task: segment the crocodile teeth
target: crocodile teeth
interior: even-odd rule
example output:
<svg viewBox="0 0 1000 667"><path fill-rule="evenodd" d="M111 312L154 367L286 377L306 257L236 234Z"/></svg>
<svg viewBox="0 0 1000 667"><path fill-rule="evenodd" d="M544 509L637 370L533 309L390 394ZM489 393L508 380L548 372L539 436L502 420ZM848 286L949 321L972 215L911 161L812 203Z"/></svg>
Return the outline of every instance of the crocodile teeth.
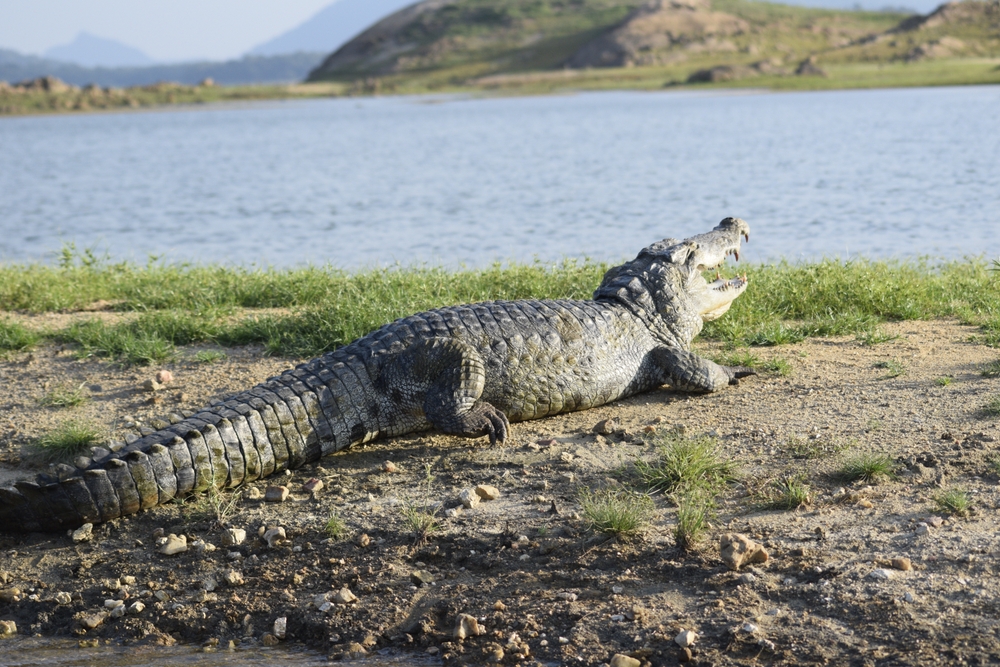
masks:
<svg viewBox="0 0 1000 667"><path fill-rule="evenodd" d="M733 253L736 261L739 261L739 254L738 250L734 250Z"/></svg>

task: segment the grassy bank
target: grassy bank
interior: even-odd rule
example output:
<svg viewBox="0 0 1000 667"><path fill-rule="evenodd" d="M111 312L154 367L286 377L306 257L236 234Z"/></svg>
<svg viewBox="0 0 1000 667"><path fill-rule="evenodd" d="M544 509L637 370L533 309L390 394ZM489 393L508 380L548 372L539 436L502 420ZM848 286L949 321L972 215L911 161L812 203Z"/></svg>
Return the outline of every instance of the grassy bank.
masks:
<svg viewBox="0 0 1000 667"><path fill-rule="evenodd" d="M213 343L225 346L263 344L275 355L309 357L336 348L396 318L438 306L495 299L544 298L588 298L608 266L578 261L552 266L524 265L452 272L434 268L390 269L353 273L318 267L284 270L257 270L212 266L199 267L111 265L67 255L62 266L0 266L0 312L0 351L28 349L45 337L71 344L82 355L100 355L130 363L153 363L173 356L177 345ZM986 261L908 262L826 260L817 263L750 266L751 286L725 317L706 326L703 336L738 347L783 344L814 336L853 335L874 344L884 338L878 325L887 321L952 317L983 328L982 342L1000 347L1000 304L996 298L1000 275ZM58 330L40 330L18 314L98 310L131 314L121 318L84 317Z"/></svg>

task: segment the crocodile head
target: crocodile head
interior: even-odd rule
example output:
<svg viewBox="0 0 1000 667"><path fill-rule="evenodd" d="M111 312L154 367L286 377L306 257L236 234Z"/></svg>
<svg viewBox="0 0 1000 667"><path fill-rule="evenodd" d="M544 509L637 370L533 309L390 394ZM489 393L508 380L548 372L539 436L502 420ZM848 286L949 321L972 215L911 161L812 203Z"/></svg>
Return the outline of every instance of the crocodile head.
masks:
<svg viewBox="0 0 1000 667"><path fill-rule="evenodd" d="M593 298L599 300L614 300L626 306L646 322L653 331L670 342L686 347L700 331L704 323L722 316L730 307L733 301L747 289L748 280L745 275L726 280L718 272L714 281L708 282L702 273L717 270L731 254L738 261L742 237L749 241L749 225L742 219L730 217L721 221L712 231L680 241L668 238L653 244L642 250L634 260L609 270Z"/></svg>

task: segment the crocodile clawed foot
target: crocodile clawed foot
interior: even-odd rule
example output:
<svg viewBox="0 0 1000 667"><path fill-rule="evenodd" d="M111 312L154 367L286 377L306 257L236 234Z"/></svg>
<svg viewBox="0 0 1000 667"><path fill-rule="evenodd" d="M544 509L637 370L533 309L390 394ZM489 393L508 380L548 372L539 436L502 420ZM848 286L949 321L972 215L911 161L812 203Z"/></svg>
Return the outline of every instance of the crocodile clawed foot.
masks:
<svg viewBox="0 0 1000 667"><path fill-rule="evenodd" d="M476 435L488 435L491 445L504 444L511 430L509 421L505 414L489 403L479 403L473 409L468 416L475 424Z"/></svg>
<svg viewBox="0 0 1000 667"><path fill-rule="evenodd" d="M743 366L737 366L733 367L729 366L723 366L724 369L729 376L729 385L738 385L741 378L757 375L757 371L752 368Z"/></svg>

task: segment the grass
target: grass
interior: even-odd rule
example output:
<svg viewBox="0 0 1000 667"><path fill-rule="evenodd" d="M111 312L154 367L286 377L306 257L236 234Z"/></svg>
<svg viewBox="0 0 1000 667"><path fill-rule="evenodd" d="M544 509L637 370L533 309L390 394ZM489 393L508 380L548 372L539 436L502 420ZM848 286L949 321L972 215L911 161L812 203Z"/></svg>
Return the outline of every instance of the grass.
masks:
<svg viewBox="0 0 1000 667"><path fill-rule="evenodd" d="M425 542L430 535L441 530L441 525L436 516L436 511L430 509L426 506L418 507L417 505L409 504L403 510L403 516L405 524L413 535L415 544L421 544Z"/></svg>
<svg viewBox="0 0 1000 667"><path fill-rule="evenodd" d="M899 339L899 336L886 333L880 328L876 328L869 330L860 332L856 338L863 346L873 346Z"/></svg>
<svg viewBox="0 0 1000 667"><path fill-rule="evenodd" d="M677 523L674 529L675 542L679 548L686 550L694 548L703 538L715 509L714 501L710 493L703 487L690 487L681 494L678 499Z"/></svg>
<svg viewBox="0 0 1000 667"><path fill-rule="evenodd" d="M338 540L342 539L347 534L347 527L343 520L335 513L331 513L324 527L324 531L331 539Z"/></svg>
<svg viewBox="0 0 1000 667"><path fill-rule="evenodd" d="M890 379L898 377L902 375L906 372L906 366L897 360L889 360L874 363L874 368L886 370L886 374L879 379Z"/></svg>
<svg viewBox="0 0 1000 667"><path fill-rule="evenodd" d="M950 376L943 376L935 379L935 383L939 386L946 387L954 383L954 378Z"/></svg>
<svg viewBox="0 0 1000 667"><path fill-rule="evenodd" d="M716 454L717 444L715 439L707 436L688 438L675 433L669 433L655 439L656 458L652 463L638 458L634 464L642 482L650 491L663 493L667 495L680 494L691 488L704 488L712 495L734 477L735 471L732 462L721 458Z"/></svg>
<svg viewBox="0 0 1000 667"><path fill-rule="evenodd" d="M652 517L654 506L651 498L647 495L623 489L606 489L595 491L585 488L580 491L579 499L585 519L590 530L619 538L633 537L641 533Z"/></svg>
<svg viewBox="0 0 1000 667"><path fill-rule="evenodd" d="M196 362L204 364L210 364L219 362L225 360L227 357L226 353L219 350L200 350L195 354L193 358Z"/></svg>
<svg viewBox="0 0 1000 667"><path fill-rule="evenodd" d="M49 463L69 461L78 456L88 454L91 447L102 443L107 436L101 428L91 423L80 420L70 420L63 423L51 432L47 433L32 443L28 453L30 458Z"/></svg>
<svg viewBox="0 0 1000 667"><path fill-rule="evenodd" d="M744 350L745 351L731 352L716 356L713 361L721 365L735 367L741 366L751 368L755 370L771 372L783 377L791 375L793 366L785 359L779 357L765 361L752 352Z"/></svg>
<svg viewBox="0 0 1000 667"><path fill-rule="evenodd" d="M1000 416L1000 396L996 396L987 402L983 409L984 415L991 417L996 417Z"/></svg>
<svg viewBox="0 0 1000 667"><path fill-rule="evenodd" d="M859 481L870 483L876 483L882 480L891 479L895 476L896 465L888 455L875 453L868 453L854 456L845 461L835 474L836 478L843 482L849 483Z"/></svg>
<svg viewBox="0 0 1000 667"><path fill-rule="evenodd" d="M1000 377L1000 359L989 363L982 368L980 372L983 377L992 378Z"/></svg>
<svg viewBox="0 0 1000 667"><path fill-rule="evenodd" d="M111 264L91 253L72 251L60 266L0 265L0 311L47 312L81 310L98 301L110 301L119 312L137 314L117 324L88 319L51 334L35 332L11 319L0 322L0 350L23 349L46 337L74 345L79 355L102 357L134 365L159 363L176 355L176 346L207 343L224 346L260 344L271 354L293 357L313 357L344 344L396 318L435 307L494 299L543 298L589 298L608 266L598 263L569 261L554 265L531 264L456 271L420 267L370 270L350 273L327 267L273 270L202 266ZM750 267L754 286L736 301L727 316L706 324L702 336L737 348L794 343L812 336L869 335L882 322L950 317L981 328L981 343L1000 345L1000 305L995 298L1000 276L981 260L946 262L847 261L825 260L806 264L783 263ZM726 356L781 375L790 371L790 364L782 359L762 363L750 350Z"/></svg>
<svg viewBox="0 0 1000 667"><path fill-rule="evenodd" d="M770 486L770 496L765 503L765 508L777 510L793 510L802 506L807 506L811 504L810 488L800 476L784 476L772 482Z"/></svg>
<svg viewBox="0 0 1000 667"><path fill-rule="evenodd" d="M942 492L934 496L933 500L936 507L940 512L961 517L967 516L972 506L971 498L967 492L961 489L951 489Z"/></svg>
<svg viewBox="0 0 1000 667"><path fill-rule="evenodd" d="M75 407L84 404L89 401L89 392L85 389L85 385L81 385L77 387L60 386L46 393L39 401L40 405L47 407L54 407L58 408Z"/></svg>
<svg viewBox="0 0 1000 667"><path fill-rule="evenodd" d="M9 351L20 351L29 349L33 347L38 343L40 336L36 333L26 328L22 325L18 323L5 320L0 320L0 352Z"/></svg>

